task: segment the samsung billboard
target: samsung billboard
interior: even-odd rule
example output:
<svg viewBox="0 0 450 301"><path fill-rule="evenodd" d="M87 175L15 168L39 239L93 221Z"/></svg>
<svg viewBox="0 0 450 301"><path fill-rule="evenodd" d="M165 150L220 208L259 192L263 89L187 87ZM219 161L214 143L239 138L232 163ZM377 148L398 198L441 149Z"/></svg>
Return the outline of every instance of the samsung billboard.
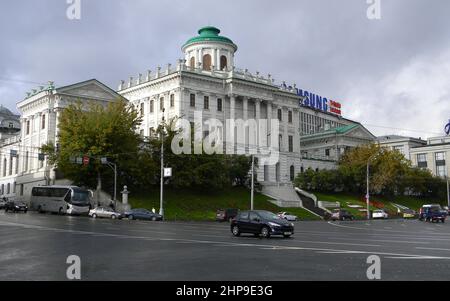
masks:
<svg viewBox="0 0 450 301"><path fill-rule="evenodd" d="M296 88L296 90L298 95L304 97L303 102L300 102L300 105L310 107L314 109L326 112L341 116L341 103L318 95L308 91Z"/></svg>

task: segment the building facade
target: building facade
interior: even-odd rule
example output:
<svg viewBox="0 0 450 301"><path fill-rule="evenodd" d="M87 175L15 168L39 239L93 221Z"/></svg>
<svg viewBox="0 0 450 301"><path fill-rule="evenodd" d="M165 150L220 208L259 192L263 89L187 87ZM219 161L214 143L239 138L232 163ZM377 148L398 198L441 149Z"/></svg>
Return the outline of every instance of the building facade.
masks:
<svg viewBox="0 0 450 301"><path fill-rule="evenodd" d="M273 164L267 163L262 155L258 156L260 164L257 173L258 181L265 183L291 182L296 174L307 168L335 168L336 160L321 161L312 159L302 160L301 151L303 138L310 134L341 126L351 125L356 123L337 115L315 109L305 103L310 101L300 93L296 86L277 85L271 75L264 76L257 72L253 74L247 70L237 68L234 64L234 57L238 48L229 38L219 35L220 30L210 26L199 29L199 35L187 41L182 47L184 59L179 60L175 66L169 65L162 70L159 66L154 73L149 70L145 75L139 74L136 79L132 77L126 82L122 80L117 91L132 103L141 113L143 120L140 131L143 136L150 136L162 121L177 117L185 118L190 122L194 122L196 112L201 113L203 122L212 119L218 119L223 126L229 120L248 122L255 120L259 127L262 120L268 130L267 134L258 133L258 147L277 144L279 152L279 160ZM375 138L365 129L365 138L353 141L350 145L371 141ZM225 129L221 131L222 137L237 137L232 129ZM249 148L248 127L243 130L245 137L244 149ZM271 128L273 119L280 124L276 132ZM205 137L212 131L211 127L202 127ZM309 142L314 141L314 137L308 137Z"/></svg>
<svg viewBox="0 0 450 301"><path fill-rule="evenodd" d="M397 150L404 155L407 160L412 160L410 153L412 148L423 146L427 145L427 141L423 140L420 138L408 137L396 135L387 135L383 136L377 137L377 142L380 146L388 148L392 150Z"/></svg>
<svg viewBox="0 0 450 301"><path fill-rule="evenodd" d="M410 154L411 160L413 166L421 168L430 170L433 175L441 177L448 177L450 174L450 164L447 162L450 157L450 136L443 136L441 137L437 137L429 138L426 145L415 147L410 150Z"/></svg>
<svg viewBox="0 0 450 301"><path fill-rule="evenodd" d="M87 108L90 103L94 102L98 104L105 105L121 97L116 92L97 80L94 79L70 85L56 88L51 81L47 87L42 86L37 90L27 93L27 97L18 103L17 107L21 114L18 120L21 130L13 136L1 141L0 149L3 156L2 163L2 170L0 170L0 187L5 187L1 196L11 197L16 196L22 196L26 200L30 195L32 186L55 184L70 184L67 180L59 179L55 172L55 168L47 162L47 158L41 152L41 147L45 144L51 143L57 146L58 140L58 130L59 116L62 110L71 104L79 102Z"/></svg>

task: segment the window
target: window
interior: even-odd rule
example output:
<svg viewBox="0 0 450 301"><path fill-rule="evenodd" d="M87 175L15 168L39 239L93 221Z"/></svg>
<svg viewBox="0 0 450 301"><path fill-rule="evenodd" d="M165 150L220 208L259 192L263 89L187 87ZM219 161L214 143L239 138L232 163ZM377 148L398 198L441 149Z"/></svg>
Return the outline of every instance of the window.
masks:
<svg viewBox="0 0 450 301"><path fill-rule="evenodd" d="M190 66L191 68L195 68L195 57L191 57L190 62Z"/></svg>
<svg viewBox="0 0 450 301"><path fill-rule="evenodd" d="M293 136L289 135L291 136L288 136L288 142L289 152L293 152Z"/></svg>
<svg viewBox="0 0 450 301"><path fill-rule="evenodd" d="M204 109L207 110L209 109L209 96L204 96Z"/></svg>
<svg viewBox="0 0 450 301"><path fill-rule="evenodd" d="M282 137L283 138L281 134L279 136L279 142L278 140L279 144L278 146L280 151L282 150L282 139L283 141Z"/></svg>
<svg viewBox="0 0 450 301"><path fill-rule="evenodd" d="M150 113L153 113L154 111L154 102L153 98L150 102Z"/></svg>
<svg viewBox="0 0 450 301"><path fill-rule="evenodd" d="M46 120L46 116L44 113L41 118L41 129L45 129Z"/></svg>
<svg viewBox="0 0 450 301"><path fill-rule="evenodd" d="M9 122L8 126L9 128L13 128L14 126L15 125L11 122Z"/></svg>
<svg viewBox="0 0 450 301"><path fill-rule="evenodd" d="M160 100L160 111L163 111L164 109L164 97L161 97Z"/></svg>
<svg viewBox="0 0 450 301"><path fill-rule="evenodd" d="M7 173L7 159L5 158L3 162L3 177L5 177Z"/></svg>
<svg viewBox="0 0 450 301"><path fill-rule="evenodd" d="M209 70L207 71L211 70L211 55L207 54L206 53L203 57L203 70Z"/></svg>
<svg viewBox="0 0 450 301"><path fill-rule="evenodd" d="M12 175L13 169L13 156L10 156L9 165L9 175Z"/></svg>
<svg viewBox="0 0 450 301"><path fill-rule="evenodd" d="M30 122L28 119L26 122L26 134L29 135L30 133Z"/></svg>
<svg viewBox="0 0 450 301"><path fill-rule="evenodd" d="M258 220L258 218L259 218L257 214L253 212L250 212L249 217L250 221Z"/></svg>
<svg viewBox="0 0 450 301"><path fill-rule="evenodd" d="M438 152L436 153L435 154L435 160L437 165L438 163L439 161L439 165L445 165L445 153L443 152Z"/></svg>
<svg viewBox="0 0 450 301"><path fill-rule="evenodd" d="M195 107L195 94L190 94L190 105L191 107Z"/></svg>
<svg viewBox="0 0 450 301"><path fill-rule="evenodd" d="M427 163L426 154L417 154L417 159L418 167L421 168L427 168Z"/></svg>
<svg viewBox="0 0 450 301"><path fill-rule="evenodd" d="M294 165L291 165L290 168L290 180L293 181L294 181L295 177L295 169Z"/></svg>
<svg viewBox="0 0 450 301"><path fill-rule="evenodd" d="M19 172L19 155L16 155L16 165L15 174L18 174Z"/></svg>
<svg viewBox="0 0 450 301"><path fill-rule="evenodd" d="M6 194L10 194L10 183L7 183L7 189Z"/></svg>
<svg viewBox="0 0 450 301"><path fill-rule="evenodd" d="M2 183L1 188L0 194L2 194L3 196L4 192L4 183L3 185Z"/></svg>
<svg viewBox="0 0 450 301"><path fill-rule="evenodd" d="M282 110L280 109L279 108L277 112L278 116L278 120L281 121L282 121Z"/></svg>
<svg viewBox="0 0 450 301"><path fill-rule="evenodd" d="M140 106L140 115L143 116L144 116L144 103L141 103Z"/></svg>
<svg viewBox="0 0 450 301"><path fill-rule="evenodd" d="M293 118L292 111L288 111L288 122L291 123L292 123Z"/></svg>
<svg viewBox="0 0 450 301"><path fill-rule="evenodd" d="M13 185L12 189L14 194L15 192L16 194L16 182L14 182Z"/></svg>
<svg viewBox="0 0 450 301"><path fill-rule="evenodd" d="M222 111L222 99L218 98L220 99L217 99L217 111Z"/></svg>
<svg viewBox="0 0 450 301"><path fill-rule="evenodd" d="M330 149L325 149L325 156L328 157L330 156Z"/></svg>
<svg viewBox="0 0 450 301"><path fill-rule="evenodd" d="M176 95L172 94L170 96L170 107L173 108L174 106L174 96Z"/></svg>
<svg viewBox="0 0 450 301"><path fill-rule="evenodd" d="M446 172L445 165L440 165L436 166L436 175L440 177L444 177L446 176Z"/></svg>
<svg viewBox="0 0 450 301"><path fill-rule="evenodd" d="M140 136L143 137L144 137L144 131L142 128L140 131Z"/></svg>
<svg viewBox="0 0 450 301"><path fill-rule="evenodd" d="M223 70L227 68L227 57L223 55L220 58L220 70Z"/></svg>

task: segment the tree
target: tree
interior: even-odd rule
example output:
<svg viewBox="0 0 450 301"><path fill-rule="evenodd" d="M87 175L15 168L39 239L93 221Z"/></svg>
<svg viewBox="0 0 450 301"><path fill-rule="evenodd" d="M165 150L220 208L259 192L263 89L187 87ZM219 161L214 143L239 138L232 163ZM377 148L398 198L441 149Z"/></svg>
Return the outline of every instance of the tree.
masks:
<svg viewBox="0 0 450 301"><path fill-rule="evenodd" d="M50 143L42 147L42 151L49 156L50 163L55 164L58 170L63 173L64 177L72 180L75 184L92 188L96 188L98 175L102 174L107 186L112 186L113 175L111 169L100 162L100 158L105 157L116 164L119 172L119 181L125 182L130 181L137 166L136 158L141 140L136 131L141 122L136 110L123 99L118 99L117 101L109 103L106 107L92 102L86 107L80 102L70 105L62 111L59 120L58 150L56 150L54 144ZM79 165L74 163L74 158L87 156L91 159L88 165Z"/></svg>

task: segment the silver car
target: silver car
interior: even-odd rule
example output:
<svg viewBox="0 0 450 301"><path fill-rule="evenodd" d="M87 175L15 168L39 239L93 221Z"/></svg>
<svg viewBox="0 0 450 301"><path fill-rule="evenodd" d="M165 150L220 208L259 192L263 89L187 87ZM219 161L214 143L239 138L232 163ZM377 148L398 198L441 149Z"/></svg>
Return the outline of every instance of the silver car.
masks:
<svg viewBox="0 0 450 301"><path fill-rule="evenodd" d="M281 218L286 220L289 221L297 221L298 219L298 217L289 213L290 212L279 212L277 215Z"/></svg>
<svg viewBox="0 0 450 301"><path fill-rule="evenodd" d="M121 219L122 217L122 215L120 213L116 212L112 209L107 207L97 207L95 208L90 210L88 215L92 217L93 218L101 217L106 218L117 219Z"/></svg>

